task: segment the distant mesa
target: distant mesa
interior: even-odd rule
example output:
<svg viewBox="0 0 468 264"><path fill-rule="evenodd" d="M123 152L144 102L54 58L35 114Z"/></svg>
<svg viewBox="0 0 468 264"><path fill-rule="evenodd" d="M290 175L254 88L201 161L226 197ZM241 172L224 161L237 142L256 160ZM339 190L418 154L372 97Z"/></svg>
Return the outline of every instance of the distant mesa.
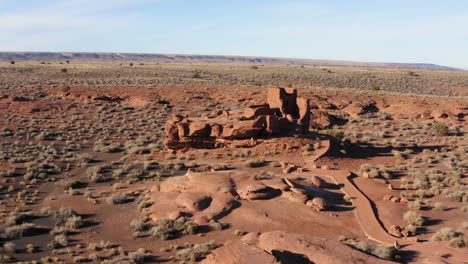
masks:
<svg viewBox="0 0 468 264"><path fill-rule="evenodd" d="M67 60L74 61L130 61L153 62L159 62L164 63L168 62L185 63L238 63L261 64L270 64L283 65L287 64L325 66L373 67L398 68L409 69L455 70L461 70L456 68L426 63L396 63L374 62L362 62L331 60L303 59L293 58L260 57L250 56L234 56L212 55L202 55L141 53L103 53L79 52L0 52L0 61L24 60L29 61L63 61Z"/></svg>

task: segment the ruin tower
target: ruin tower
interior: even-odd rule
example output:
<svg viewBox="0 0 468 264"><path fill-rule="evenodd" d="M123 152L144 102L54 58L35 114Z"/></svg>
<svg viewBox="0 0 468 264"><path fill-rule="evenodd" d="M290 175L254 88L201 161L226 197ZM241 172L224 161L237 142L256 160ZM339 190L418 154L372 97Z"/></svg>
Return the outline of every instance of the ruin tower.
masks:
<svg viewBox="0 0 468 264"><path fill-rule="evenodd" d="M290 122L295 123L301 126L301 133L307 133L309 130L310 117L309 104L309 100L301 97L297 97L297 90L294 88L268 88L267 102L270 108L277 111L281 112L281 117L287 118Z"/></svg>

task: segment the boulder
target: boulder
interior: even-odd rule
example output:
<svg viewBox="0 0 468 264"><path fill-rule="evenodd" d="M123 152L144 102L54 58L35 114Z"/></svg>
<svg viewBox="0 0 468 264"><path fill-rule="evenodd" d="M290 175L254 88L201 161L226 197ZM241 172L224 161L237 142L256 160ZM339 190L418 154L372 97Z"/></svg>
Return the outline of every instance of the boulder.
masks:
<svg viewBox="0 0 468 264"><path fill-rule="evenodd" d="M271 198L275 196L275 189L272 188L261 183L248 183L238 187L237 191L241 199L251 200L262 199L267 199Z"/></svg>
<svg viewBox="0 0 468 264"><path fill-rule="evenodd" d="M409 200L405 197L401 197L400 199L400 203L407 204Z"/></svg>
<svg viewBox="0 0 468 264"><path fill-rule="evenodd" d="M167 218L171 220L175 220L181 217L182 215L180 211L173 211L169 213L168 212Z"/></svg>
<svg viewBox="0 0 468 264"><path fill-rule="evenodd" d="M388 194L387 194L383 196L383 201L389 201L394 197L392 195Z"/></svg>
<svg viewBox="0 0 468 264"><path fill-rule="evenodd" d="M182 192L177 198L175 202L191 211L196 212L201 211L205 209L210 206L212 199L211 197L203 193L195 192Z"/></svg>
<svg viewBox="0 0 468 264"><path fill-rule="evenodd" d="M209 124L201 122L190 122L188 126L188 136L191 137L209 137L211 132L211 127Z"/></svg>
<svg viewBox="0 0 468 264"><path fill-rule="evenodd" d="M312 184L313 185L318 188L324 187L323 186L325 181L323 179L318 176L314 176L316 175L312 176L311 176L310 180Z"/></svg>
<svg viewBox="0 0 468 264"><path fill-rule="evenodd" d="M401 227L400 227L396 225L392 225L389 229L388 232L391 236L392 235L396 237L402 237L403 235L402 236L402 231Z"/></svg>
<svg viewBox="0 0 468 264"><path fill-rule="evenodd" d="M441 110L435 110L431 112L431 116L434 118L439 119L445 119L449 116L448 115L445 111Z"/></svg>
<svg viewBox="0 0 468 264"><path fill-rule="evenodd" d="M311 200L312 201L312 205L319 211L322 211L327 209L328 208L328 204L326 200L320 197L316 197Z"/></svg>
<svg viewBox="0 0 468 264"><path fill-rule="evenodd" d="M300 194L288 191L282 193L282 196L291 201L294 202L302 204L305 204L308 199L308 196L304 194Z"/></svg>

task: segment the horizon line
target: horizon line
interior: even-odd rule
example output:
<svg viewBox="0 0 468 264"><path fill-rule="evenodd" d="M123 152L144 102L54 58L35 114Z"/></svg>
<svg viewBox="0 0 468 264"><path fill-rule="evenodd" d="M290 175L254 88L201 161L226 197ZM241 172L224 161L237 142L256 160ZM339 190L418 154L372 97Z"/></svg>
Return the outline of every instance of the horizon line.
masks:
<svg viewBox="0 0 468 264"><path fill-rule="evenodd" d="M242 55L213 54L206 54L184 53L169 53L147 52L118 52L86 51L0 51L0 54L19 54L23 53L26 54L43 53L60 54L66 57L66 53L77 54L113 54L120 55L118 54L141 55L164 55L169 57L172 56L201 56L224 57L228 58L229 57L243 58L256 59L281 59L285 60L287 59L291 60L306 61L325 61L330 62L353 63L372 64L407 65L407 66L414 65L429 65L441 67L446 68L446 70L452 69L453 70L458 70L467 71L468 67L464 67L462 68L438 64L430 62L401 62L369 61L351 60L329 59L306 58L292 57L270 56ZM71 59L76 60L79 58L72 58ZM25 62L29 59L24 59Z"/></svg>

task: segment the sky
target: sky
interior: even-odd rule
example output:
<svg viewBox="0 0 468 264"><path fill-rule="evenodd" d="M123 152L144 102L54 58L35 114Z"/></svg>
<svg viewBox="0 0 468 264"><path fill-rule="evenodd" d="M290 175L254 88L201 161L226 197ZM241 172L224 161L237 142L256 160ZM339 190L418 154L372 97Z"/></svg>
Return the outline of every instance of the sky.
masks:
<svg viewBox="0 0 468 264"><path fill-rule="evenodd" d="M106 52L166 53L259 56L382 62L432 63L468 69L468 1L460 0L304 0L155 0L0 0L0 51Z"/></svg>

